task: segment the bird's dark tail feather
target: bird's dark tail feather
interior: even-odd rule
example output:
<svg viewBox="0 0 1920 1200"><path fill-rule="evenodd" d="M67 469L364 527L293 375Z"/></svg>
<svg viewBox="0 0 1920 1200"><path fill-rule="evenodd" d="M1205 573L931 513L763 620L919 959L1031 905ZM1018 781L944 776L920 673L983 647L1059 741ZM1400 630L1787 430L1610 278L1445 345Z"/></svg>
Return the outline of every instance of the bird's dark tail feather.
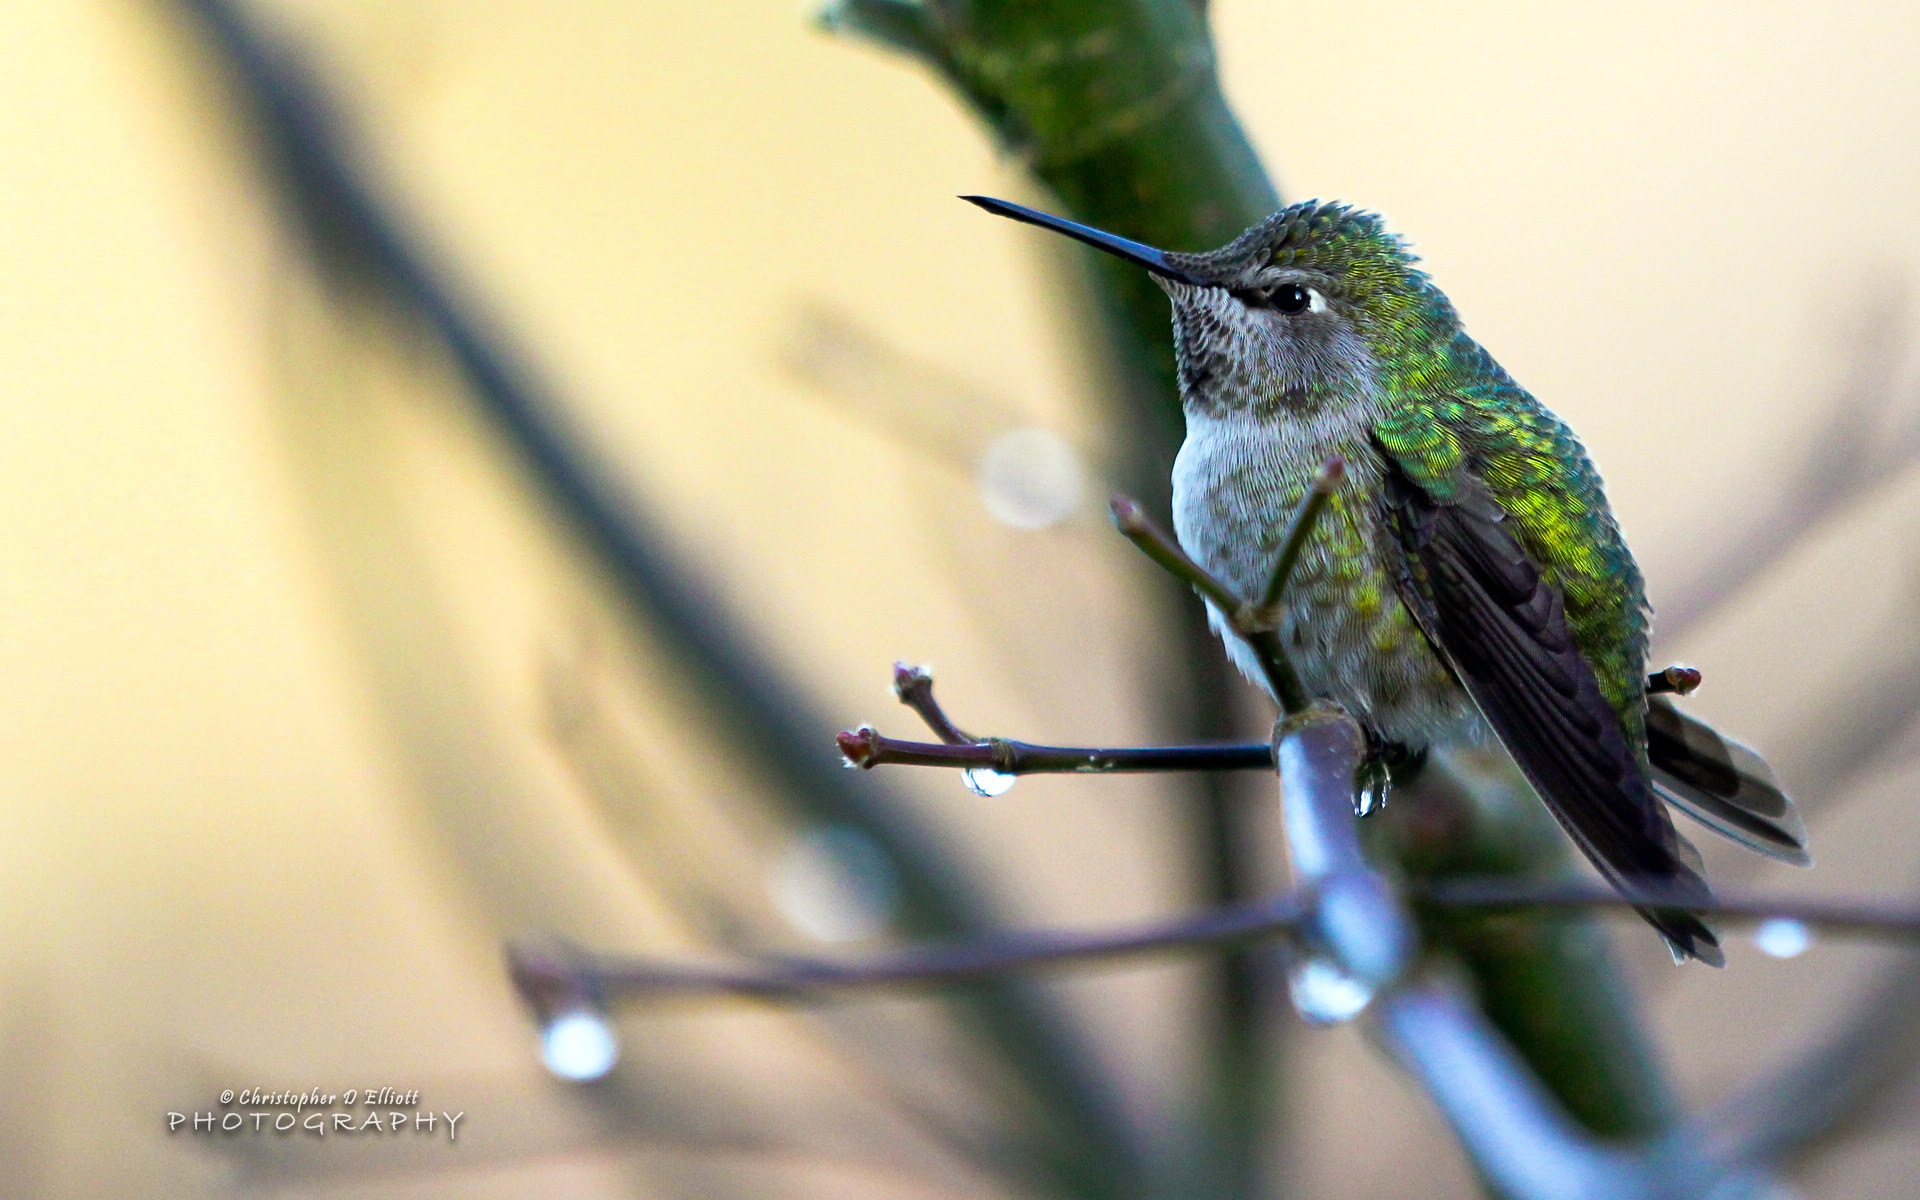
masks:
<svg viewBox="0 0 1920 1200"><path fill-rule="evenodd" d="M1725 965L1724 953L1720 948L1716 926L1696 913L1674 909L1656 909L1641 907L1636 911L1660 932L1675 963L1683 963L1691 958L1719 968ZM1666 886L1678 884L1681 891L1693 893L1692 898L1710 904L1712 897L1705 881L1704 863L1699 852L1685 836L1675 829L1673 849L1677 862L1675 876Z"/></svg>
<svg viewBox="0 0 1920 1200"><path fill-rule="evenodd" d="M1725 739L1702 722L1683 713L1663 696L1649 696L1647 718L1648 754L1656 790L1670 804L1711 829L1759 853L1800 866L1811 866L1806 826L1790 798L1778 786L1764 760L1745 746Z"/></svg>
<svg viewBox="0 0 1920 1200"><path fill-rule="evenodd" d="M1708 885L1647 776L1643 763L1568 624L1563 597L1534 562L1505 513L1483 486L1469 482L1453 497L1438 500L1397 469L1388 476L1395 519L1408 555L1401 596L1540 798L1603 876L1624 893L1646 888L1673 897L1674 904L1637 906L1676 954L1717 965L1725 961L1711 927L1685 906L1711 904Z"/></svg>

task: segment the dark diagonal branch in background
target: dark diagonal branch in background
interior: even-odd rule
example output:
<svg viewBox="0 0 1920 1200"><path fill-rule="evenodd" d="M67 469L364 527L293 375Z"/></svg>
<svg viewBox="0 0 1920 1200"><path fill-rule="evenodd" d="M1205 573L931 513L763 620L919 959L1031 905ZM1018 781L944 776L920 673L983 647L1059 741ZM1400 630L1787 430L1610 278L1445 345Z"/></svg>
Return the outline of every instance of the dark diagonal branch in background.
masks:
<svg viewBox="0 0 1920 1200"><path fill-rule="evenodd" d="M819 731L831 728L804 691L725 614L693 568L645 518L605 467L593 463L565 415L571 407L549 392L465 297L379 191L333 100L298 54L268 38L240 5L219 0L175 0L194 17L231 78L290 213L343 297L376 297L416 320L441 343L477 405L565 525L611 579L638 622L678 655L685 677L703 689L711 711L729 730L731 747L776 784L765 796L811 819L848 822L871 834L900 868L903 925L920 934L950 933L992 923L987 899L956 867L954 858L897 798L872 785L853 787L819 746ZM1062 1193L1099 1198L1128 1193L1132 1144L1091 1061L1041 997L996 983L968 997L962 1010L973 1029L1052 1118L1031 1126L1031 1152Z"/></svg>

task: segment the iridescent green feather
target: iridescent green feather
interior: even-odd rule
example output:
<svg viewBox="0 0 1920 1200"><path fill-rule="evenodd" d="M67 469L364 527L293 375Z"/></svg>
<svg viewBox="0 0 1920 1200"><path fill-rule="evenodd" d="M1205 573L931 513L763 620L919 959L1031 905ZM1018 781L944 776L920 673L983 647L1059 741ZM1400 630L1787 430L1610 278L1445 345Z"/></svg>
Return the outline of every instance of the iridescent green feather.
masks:
<svg viewBox="0 0 1920 1200"><path fill-rule="evenodd" d="M1410 479L1440 501L1452 499L1470 476L1480 480L1508 515L1522 545L1563 597L1570 631L1635 747L1644 749L1644 672L1648 627L1643 581L1604 500L1600 476L1568 427L1514 382L1486 351L1463 332L1450 302L1414 265L1416 260L1374 215L1335 205L1305 204L1279 215L1265 227L1268 237L1284 229L1272 252L1275 265L1325 271L1330 285L1352 301L1349 309L1375 357L1385 407L1375 426L1376 437Z"/></svg>
<svg viewBox="0 0 1920 1200"><path fill-rule="evenodd" d="M1437 389L1428 380L1412 386L1386 372L1390 409L1376 428L1380 440L1408 471L1453 489L1462 470L1482 481L1503 510L1527 553L1562 596L1571 633L1635 746L1644 748L1644 672L1648 627L1643 581L1606 504L1598 471L1568 427L1511 380L1472 340L1459 333L1446 354L1467 369L1443 372Z"/></svg>

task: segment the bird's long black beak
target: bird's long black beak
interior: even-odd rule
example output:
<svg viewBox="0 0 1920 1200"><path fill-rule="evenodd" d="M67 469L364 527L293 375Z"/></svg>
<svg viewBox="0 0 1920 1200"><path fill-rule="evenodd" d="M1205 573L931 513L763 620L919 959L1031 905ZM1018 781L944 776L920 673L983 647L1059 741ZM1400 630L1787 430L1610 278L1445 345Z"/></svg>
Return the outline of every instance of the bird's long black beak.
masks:
<svg viewBox="0 0 1920 1200"><path fill-rule="evenodd" d="M1000 199L974 195L959 197L992 213L1059 233L1136 264L1161 277L1193 286L1209 286L1211 282L1172 262L1166 252L1101 230Z"/></svg>

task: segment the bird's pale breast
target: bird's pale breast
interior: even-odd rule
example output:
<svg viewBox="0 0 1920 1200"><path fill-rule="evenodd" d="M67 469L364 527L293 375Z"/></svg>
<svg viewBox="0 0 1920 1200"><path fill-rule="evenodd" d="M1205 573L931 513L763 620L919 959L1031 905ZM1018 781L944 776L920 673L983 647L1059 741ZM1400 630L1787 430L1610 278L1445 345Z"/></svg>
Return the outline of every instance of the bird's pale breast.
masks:
<svg viewBox="0 0 1920 1200"><path fill-rule="evenodd" d="M1414 747L1481 737L1478 715L1397 596L1399 546L1381 527L1382 464L1369 436L1368 413L1350 408L1308 416L1291 413L1257 417L1245 412L1211 415L1188 412L1188 433L1173 470L1173 502L1175 530L1185 551L1243 596L1255 600L1264 592L1290 517L1329 457L1338 455L1348 463L1346 473L1295 569L1283 606L1287 613L1281 631L1308 691L1343 704L1382 737ZM1257 682L1263 679L1246 644L1225 629L1222 614L1212 610L1209 616L1239 668Z"/></svg>

